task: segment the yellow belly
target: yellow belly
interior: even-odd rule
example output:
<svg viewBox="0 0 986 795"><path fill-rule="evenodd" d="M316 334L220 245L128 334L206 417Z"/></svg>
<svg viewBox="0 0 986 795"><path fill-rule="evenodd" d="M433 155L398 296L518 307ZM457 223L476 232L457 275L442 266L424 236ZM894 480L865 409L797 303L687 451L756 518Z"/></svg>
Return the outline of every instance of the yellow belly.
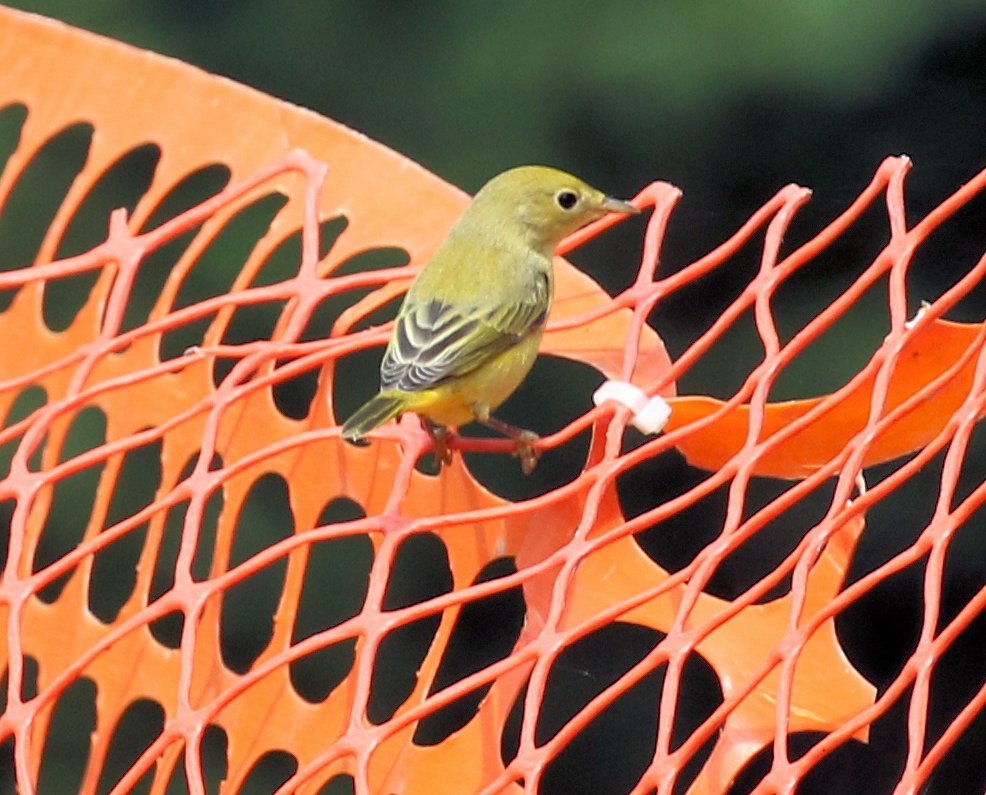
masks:
<svg viewBox="0 0 986 795"><path fill-rule="evenodd" d="M540 329L517 344L465 375L450 380L434 388L406 394L406 409L426 417L435 424L447 426L459 426L475 419L475 406L482 405L492 411L505 401L517 388L529 372L536 360L541 334Z"/></svg>

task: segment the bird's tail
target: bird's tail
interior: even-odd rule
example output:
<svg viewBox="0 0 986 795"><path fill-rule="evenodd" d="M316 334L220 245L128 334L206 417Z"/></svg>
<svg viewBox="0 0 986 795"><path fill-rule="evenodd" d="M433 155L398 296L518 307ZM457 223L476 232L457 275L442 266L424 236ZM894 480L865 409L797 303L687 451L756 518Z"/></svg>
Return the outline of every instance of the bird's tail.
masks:
<svg viewBox="0 0 986 795"><path fill-rule="evenodd" d="M369 400L348 419L342 428L342 438L351 441L357 441L370 431L402 413L405 409L405 401L403 396L390 393L380 393Z"/></svg>

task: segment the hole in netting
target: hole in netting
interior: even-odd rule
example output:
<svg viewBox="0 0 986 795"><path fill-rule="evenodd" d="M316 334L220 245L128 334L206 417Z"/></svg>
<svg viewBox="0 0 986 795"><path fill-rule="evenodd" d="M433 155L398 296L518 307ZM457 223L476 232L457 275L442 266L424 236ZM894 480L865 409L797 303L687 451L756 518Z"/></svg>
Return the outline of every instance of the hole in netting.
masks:
<svg viewBox="0 0 986 795"><path fill-rule="evenodd" d="M0 741L0 793L17 793L14 771L14 742L13 737L8 737ZM37 686L38 666L36 660L31 657L24 657L21 687L21 701L27 701L37 696ZM4 667L0 682L0 715L4 714L8 705L9 667Z"/></svg>
<svg viewBox="0 0 986 795"><path fill-rule="evenodd" d="M880 689L885 689L901 670L917 645L924 610L923 583L925 560L920 560L895 573L889 573L878 579L876 585L851 603L835 617L837 632L842 649L859 672ZM860 536L845 578L844 589L878 569L897 555L911 548L932 517L939 494L943 455L939 454L905 482L899 483L886 497L870 507L866 514L866 530ZM866 479L871 490L885 479L892 476L906 461L900 460L866 470Z"/></svg>
<svg viewBox="0 0 986 795"><path fill-rule="evenodd" d="M573 264L579 271L588 275L612 297L631 287L636 277L643 254L643 242L646 224L646 215L622 219L617 225L586 241L564 255L566 260Z"/></svg>
<svg viewBox="0 0 986 795"><path fill-rule="evenodd" d="M328 781L317 791L316 795L355 795L355 780L353 776L348 774L339 774L334 776Z"/></svg>
<svg viewBox="0 0 986 795"><path fill-rule="evenodd" d="M19 145L22 128L27 116L27 107L19 102L0 108L0 174L4 170L10 157ZM0 311L8 307L16 291L0 291ZM8 263L5 258L0 264L0 270L11 269L18 266L17 262ZM0 210L0 228L4 228L3 217L6 210Z"/></svg>
<svg viewBox="0 0 986 795"><path fill-rule="evenodd" d="M80 792L89 754L90 739L96 728L96 685L91 679L80 677L66 687L57 700L44 743L37 788L39 793L63 793Z"/></svg>
<svg viewBox="0 0 986 795"><path fill-rule="evenodd" d="M336 400L343 396L343 406L353 408L347 413L341 413L338 402L334 402L338 418L346 417L372 395L376 393L379 387L380 362L383 354L383 346L375 346L345 355L326 365L333 367L332 386ZM303 419L308 416L312 401L317 391L321 368L311 368L292 377L281 380L273 385L272 392L275 405L285 416L296 419ZM394 318L399 304L398 299L388 303L367 317L373 319L366 326L359 322L353 329L385 323Z"/></svg>
<svg viewBox="0 0 986 795"><path fill-rule="evenodd" d="M852 664L868 680L882 690L895 678L916 647L918 641L924 608L922 595L924 566L920 563L915 563L879 582L876 586L854 601L835 617L840 646ZM857 579L851 567L846 579L845 588ZM860 545L866 536L864 532Z"/></svg>
<svg viewBox="0 0 986 795"><path fill-rule="evenodd" d="M830 479L772 518L762 528L721 558L704 589L708 593L727 599L734 599L772 572L797 546L809 530L822 519L829 507L836 483ZM634 535L636 541L649 557L670 573L681 570L720 535L726 514L730 484L727 482L706 495L691 502L666 519ZM617 477L617 492L624 517L631 519L669 502L705 482L711 475L688 465L678 451L670 450L643 461ZM778 507L766 507L782 497L797 482L755 477L750 480L746 493L743 518L749 518L763 508L773 513ZM757 601L761 603L778 598L790 590L790 575L786 575ZM628 434L631 445L637 436Z"/></svg>
<svg viewBox="0 0 986 795"><path fill-rule="evenodd" d="M227 755L228 742L225 731L212 723L206 727L202 737L200 757L205 791L209 795L218 795L220 785L228 776ZM190 790L184 767L187 748L183 748L176 761L164 795L188 795Z"/></svg>
<svg viewBox="0 0 986 795"><path fill-rule="evenodd" d="M340 424L353 414L363 403L378 392L380 379L380 366L384 349L381 345L359 350L342 357L327 365L332 367L331 384L335 417Z"/></svg>
<svg viewBox="0 0 986 795"><path fill-rule="evenodd" d="M13 793L17 792L14 771L14 741L12 736L0 740L0 793ZM33 657L24 656L23 663L20 698L22 702L27 702L38 694L37 682L39 670L37 662ZM4 713L8 704L9 668L5 667L0 678L0 716Z"/></svg>
<svg viewBox="0 0 986 795"><path fill-rule="evenodd" d="M762 363L764 356L764 347L757 330L752 311L747 309L731 325L720 333L707 350L677 381L677 388L683 394L696 394L726 400L736 393L753 370Z"/></svg>
<svg viewBox="0 0 986 795"><path fill-rule="evenodd" d="M380 643L374 663L367 714L370 721L379 724L389 720L414 689L418 671L433 641L440 623L440 614L432 614L406 623L387 634ZM394 610L415 605L449 592L453 584L446 547L436 535L425 533L407 538L399 547L394 557L383 602L383 610Z"/></svg>
<svg viewBox="0 0 986 795"><path fill-rule="evenodd" d="M184 500L170 507L167 512L149 591L148 602L154 601L173 587L175 579L175 569L190 501ZM217 489L209 494L202 508L200 522L189 530L195 537L195 551L191 567L193 580L200 582L209 578L218 529L218 522L223 508L224 498L222 489ZM157 641L171 648L179 648L184 615L180 610L165 615L149 624L149 629ZM197 454L190 457L179 475L178 482L188 479L194 469L198 458ZM221 466L221 460L217 454L211 463Z"/></svg>
<svg viewBox="0 0 986 795"><path fill-rule="evenodd" d="M317 633L335 626L358 614L365 600L374 553L373 545L366 534L341 536L310 544L302 588L290 643L295 644ZM356 638L347 638L292 662L290 666L291 683L301 697L312 703L321 703L348 676L355 660ZM358 504L346 498L336 498L327 504L318 520L318 527L364 518L365 514Z"/></svg>
<svg viewBox="0 0 986 795"><path fill-rule="evenodd" d="M176 218L186 211L194 208L220 193L225 189L229 182L231 175L229 167L221 163L213 163L199 168L183 176L154 208L141 228L141 232L151 231Z"/></svg>
<svg viewBox="0 0 986 795"><path fill-rule="evenodd" d="M592 719L583 730L548 763L538 791L543 795L613 794L630 792L652 760L657 735L659 707L667 667L664 663L624 691ZM543 696L535 730L535 743L542 746L593 699L652 651L664 635L641 625L613 622L576 641L561 652L552 665ZM722 702L721 688L712 667L697 654L690 655L682 668L670 749L678 748ZM501 757L507 765L517 756L527 686L523 687L506 720L501 741ZM713 749L714 735L683 765L673 792L685 793Z"/></svg>
<svg viewBox="0 0 986 795"><path fill-rule="evenodd" d="M56 260L86 253L107 239L110 215L116 208L126 208L129 215L150 185L160 157L160 148L152 144L146 144L129 151L112 164L98 180L77 208L58 245ZM103 270L98 269L45 281L42 308L43 319L50 330L59 331L67 329L90 298L91 292Z"/></svg>
<svg viewBox="0 0 986 795"><path fill-rule="evenodd" d="M982 534L985 509L981 505L956 532L948 547L942 581L936 588L942 597L935 635L961 627L953 622L969 620L951 643L938 657L932 673L925 745L926 753L952 724L958 715L977 695L986 680L986 663L981 652L986 645L986 618L980 609L971 616L960 617L963 610L980 595L986 583L986 554ZM981 710L946 752L935 771L935 792L962 791L958 784L965 783L971 790L986 791L986 770L982 763L982 750L986 745L986 715ZM964 481L974 474L982 482L983 472L975 466L982 458L972 458L985 435L980 431L965 463L970 467L962 472ZM973 484L965 482L963 492Z"/></svg>
<svg viewBox="0 0 986 795"><path fill-rule="evenodd" d="M42 387L32 385L21 391L14 400L3 423L3 427L7 428L28 417L35 411L45 405L47 397L46 392ZM0 571L6 564L10 534L10 526L16 501L12 499L0 501ZM0 478L9 475L11 462L17 448L23 439L23 435L11 439L0 446ZM34 453L34 468L38 467L41 450L40 446Z"/></svg>
<svg viewBox="0 0 986 795"><path fill-rule="evenodd" d="M246 672L267 646L272 636L274 615L284 587L288 559L281 557L231 585L222 595L220 626L220 639L222 659L229 669L238 673ZM294 520L290 509L287 482L279 475L267 473L254 482L244 500L237 518L228 568L232 569L294 533Z"/></svg>
<svg viewBox="0 0 986 795"><path fill-rule="evenodd" d="M291 419L302 420L307 418L311 409L313 400L318 390L318 384L321 368L313 367L290 377L282 378L272 384L272 397L276 407L281 414ZM288 362L280 361L276 364L280 366Z"/></svg>
<svg viewBox="0 0 986 795"><path fill-rule="evenodd" d="M92 566L89 587L89 610L105 623L113 622L132 593L136 582L137 566L146 538L148 525L146 521L129 530L121 537L96 553ZM162 440L156 439L147 444L127 451L123 458L103 527L104 531L141 511L152 503L162 478Z"/></svg>
<svg viewBox="0 0 986 795"><path fill-rule="evenodd" d="M254 307L243 306L237 309L223 337L223 342L232 344L270 339L287 302L277 302L276 316L270 308L276 303L258 305ZM302 254L302 230L297 230L282 241L266 260L250 282L250 287L260 287L284 282L298 275ZM306 418L317 387L318 371L309 371L274 384L272 390L275 404L282 413L291 418L300 419ZM349 222L343 217L337 216L320 223L320 257L325 257ZM214 382L216 386L229 372L236 362L228 360L216 360L214 367ZM245 312L245 318L239 318Z"/></svg>
<svg viewBox="0 0 986 795"><path fill-rule="evenodd" d="M816 269L818 282L825 281L825 272L831 272L834 280L852 278L869 265L890 240L890 225L884 195L878 194L840 234L806 262L802 269ZM854 176L855 184L845 186L845 190L816 192L797 210L784 234L780 252L780 259L787 257L819 235L849 207L863 190L871 175L869 171ZM916 222L920 216L909 218L909 226ZM748 210L742 210L743 220L751 214Z"/></svg>
<svg viewBox="0 0 986 795"><path fill-rule="evenodd" d="M129 218L140 199L149 189L161 156L161 150L156 144L148 143L129 150L108 166L98 178L77 208L59 243L56 257L60 259L75 256L86 252L104 242L107 237L111 213L120 208L125 208Z"/></svg>
<svg viewBox="0 0 986 795"><path fill-rule="evenodd" d="M261 239L267 234L274 219L287 202L287 196L277 192L266 194L237 209L236 213L230 217L220 231L214 235L200 255L186 272L174 300L173 308L177 309L189 306L209 298L227 294L232 284L242 267Z"/></svg>
<svg viewBox="0 0 986 795"><path fill-rule="evenodd" d="M220 342L225 345L239 345L247 343L272 339L276 325L287 305L287 301L272 301L256 304L246 304L238 306L230 319ZM238 358L217 358L213 360L213 383L217 388L238 362Z"/></svg>
<svg viewBox="0 0 986 795"><path fill-rule="evenodd" d="M17 505L16 500L12 498L0 500L0 570L3 570L6 565L10 538L12 518Z"/></svg>
<svg viewBox="0 0 986 795"><path fill-rule="evenodd" d="M73 419L64 439L58 459L58 463L63 463L94 449L105 443L106 439L106 417L103 411L95 406L87 406L78 411Z"/></svg>
<svg viewBox="0 0 986 795"><path fill-rule="evenodd" d="M973 268L983 253L982 221L986 194L981 190L956 210L946 223L934 230L931 235L918 246L907 274L909 294L920 300L933 301ZM946 315L948 319L962 322L981 323L986 312L986 303L980 284L972 287ZM907 204L911 205L912 199L909 195Z"/></svg>
<svg viewBox="0 0 986 795"><path fill-rule="evenodd" d="M385 343L380 345L358 350L335 360L332 377L333 401L337 417L341 420L347 417L379 390L380 366ZM278 385L283 391L280 397L275 390L275 402L284 407L284 413L304 411L302 417L307 416L308 407L317 388L318 370L311 370ZM355 324L352 330L356 331L387 323L395 318L403 296L390 301Z"/></svg>
<svg viewBox="0 0 986 795"><path fill-rule="evenodd" d="M105 461L100 461L83 469L63 477L51 489L51 501L33 558L32 573L36 573L58 560L80 544L90 520L101 475L105 467ZM106 431L106 416L100 409L90 405L77 413L68 429L59 458L60 464L104 444ZM50 603L57 599L74 570L69 570L44 586L37 592L38 598ZM47 492L43 489L39 494L39 501Z"/></svg>
<svg viewBox="0 0 986 795"><path fill-rule="evenodd" d="M196 534L196 544L191 569L193 581L200 582L206 580L212 573L213 562L218 533L218 523L225 506L225 491L220 487L210 493L205 501L198 524L190 529ZM214 454L211 469L221 468L223 464L220 455Z"/></svg>
<svg viewBox="0 0 986 795"><path fill-rule="evenodd" d="M365 330L386 324L394 320L396 317L403 301L403 295L394 298L368 314L352 325L351 331L356 331Z"/></svg>
<svg viewBox="0 0 986 795"><path fill-rule="evenodd" d="M297 761L293 755L281 750L275 750L266 753L260 757L250 770L238 791L239 795L269 795L274 792L286 782L297 770Z"/></svg>
<svg viewBox="0 0 986 795"><path fill-rule="evenodd" d="M189 349L201 345L210 327L216 320L218 312L209 312L205 316L184 322L181 326L165 332L162 336L159 352L159 356L162 361L183 357Z"/></svg>
<svg viewBox="0 0 986 795"><path fill-rule="evenodd" d="M884 277L877 280L827 329L819 333L791 362L778 372L767 398L772 402L808 398L826 395L841 388L861 371L881 345L890 329L889 311L887 307L888 279ZM822 287L817 280L817 272L801 271L782 285L777 301L773 304L775 321L783 343L790 339L841 294L832 290L832 286ZM836 286L849 287L848 283L837 281ZM795 282L786 291L787 282Z"/></svg>
<svg viewBox="0 0 986 795"><path fill-rule="evenodd" d="M279 243L266 259L252 279L249 286L256 287L271 285L287 281L298 275L302 256L302 241L303 231L299 229L292 233ZM348 220L341 215L320 222L319 230L320 258L325 258L340 235L348 225Z"/></svg>
<svg viewBox="0 0 986 795"><path fill-rule="evenodd" d="M961 613L978 594L986 582L986 559L983 548L982 530L986 516L986 509L981 505L957 531L948 548L942 581L939 585L941 600L936 632L940 632L959 617ZM966 632L977 626L978 617L966 628Z"/></svg>
<svg viewBox="0 0 986 795"><path fill-rule="evenodd" d="M16 793L16 781L14 769L15 762L14 753L14 740L12 736L8 736L0 742L0 793Z"/></svg>
<svg viewBox="0 0 986 795"><path fill-rule="evenodd" d="M45 388L35 385L31 385L20 392L14 400L4 421L3 427L8 428L32 415L36 411L47 404L47 394ZM6 477L10 471L10 467L14 454L23 440L23 435L12 438L0 447L0 477ZM44 438L30 454L28 465L30 470L37 472L40 468L40 456L43 450Z"/></svg>
<svg viewBox="0 0 986 795"><path fill-rule="evenodd" d="M961 472L954 491L950 505L951 510L955 510L959 505L973 495L974 491L981 486L986 479L986 423L977 423L973 428L969 438L967 448L961 464ZM964 526L974 526L975 522L971 517ZM980 498L973 497L973 505ZM981 504L976 513L981 509Z"/></svg>
<svg viewBox="0 0 986 795"><path fill-rule="evenodd" d="M270 193L252 202L239 210L208 244L185 273L172 305L175 310L191 306L208 299L228 294L237 275L260 239L267 233L274 218L287 202L287 198L281 193ZM160 357L165 360L182 355L189 347L203 343L205 330L201 319L166 330L161 336ZM210 321L214 313L207 316Z"/></svg>
<svg viewBox="0 0 986 795"><path fill-rule="evenodd" d="M21 687L21 700L25 702L37 696L38 692L38 685L39 667L36 657L25 655L23 659L23 673Z"/></svg>
<svg viewBox="0 0 986 795"><path fill-rule="evenodd" d="M223 488L219 487L211 492L205 500L197 526L193 526L190 530L196 534L196 549L191 568L193 580L200 582L208 578L211 573L218 530L218 523L224 507L225 493ZM213 454L208 471L216 471L222 469L224 465L221 455ZM196 456L193 456L186 466L186 471L190 474L195 465ZM176 535L180 536L183 526L179 523L176 529ZM178 521L184 520L184 513Z"/></svg>
<svg viewBox="0 0 986 795"><path fill-rule="evenodd" d="M722 266L662 298L648 318L648 324L658 332L666 346L672 361L677 361L690 345L715 323L757 273L763 235L756 235ZM751 311L747 309L677 381L680 394L697 394L725 398L732 395L763 357L763 346L758 336ZM675 258L673 251L676 245L674 238L682 232L681 224L671 224L662 251L661 275L667 277L690 260ZM709 249L698 249L694 256L703 255Z"/></svg>
<svg viewBox="0 0 986 795"><path fill-rule="evenodd" d="M99 780L98 792L109 792L116 783L126 774L142 754L163 732L165 713L160 704L150 699L138 699L127 707L116 724ZM132 788L128 789L128 793L149 793L155 770L153 763Z"/></svg>
<svg viewBox="0 0 986 795"><path fill-rule="evenodd" d="M224 729L215 725L210 725L206 728L201 746L200 756L206 783L210 792L218 792L221 783L228 775L228 738Z"/></svg>
<svg viewBox="0 0 986 795"><path fill-rule="evenodd" d="M151 311L160 298L166 282L176 263L194 238L202 223L199 223L145 256L140 265L131 290L121 326L122 332L134 329L147 321ZM192 172L179 181L161 201L141 228L141 232L150 231L221 192L230 180L230 169L224 165L212 164Z"/></svg>
<svg viewBox="0 0 986 795"><path fill-rule="evenodd" d="M346 417L379 389L379 366L383 349L374 349L358 351L335 362L333 381L334 401L338 418ZM301 341L327 339L340 315L372 291L372 286L328 294L317 304L300 336ZM316 393L320 370L313 369L273 385L273 396L278 409L288 417L302 419L308 416L312 399ZM332 278L353 273L399 267L409 264L409 253L404 249L393 247L368 249L347 259L332 271ZM364 329L393 320L403 299L403 295L391 300L353 325L352 330ZM339 384L346 385L337 390Z"/></svg>
<svg viewBox="0 0 986 795"><path fill-rule="evenodd" d="M933 793L986 792L986 768L983 764L983 749L986 742L986 713L980 711L947 751L930 776L927 787L924 792ZM975 655L978 659L981 655L981 645ZM938 731L936 738L941 735Z"/></svg>
<svg viewBox="0 0 986 795"><path fill-rule="evenodd" d="M35 697L38 692L37 680L39 671L37 660L33 656L25 655L23 659L20 693L20 699L25 702ZM5 667L0 678L0 716L6 711L9 685L9 667Z"/></svg>
<svg viewBox="0 0 986 795"><path fill-rule="evenodd" d="M981 651L986 643L986 619L980 612L938 659L932 674L927 729L924 748L926 754L949 728L961 712L978 694L986 677L986 665ZM935 769L934 784L927 792L961 792L964 785L970 791L986 791L986 768L983 764L983 749L986 745L986 714L980 709L971 722L955 740ZM983 578L976 581L956 582L953 578L948 582L943 596L947 611L957 613L960 608L955 602L961 602L962 608L983 587Z"/></svg>
<svg viewBox="0 0 986 795"><path fill-rule="evenodd" d="M92 124L78 123L64 129L49 139L34 155L14 185L0 213L0 249L3 253L0 270L12 270L30 266L34 261L47 231L70 186L85 164L93 132ZM13 300L16 289L0 291L0 312L5 311Z"/></svg>
<svg viewBox="0 0 986 795"><path fill-rule="evenodd" d="M0 174L4 170L10 157L18 147L23 126L27 116L27 106L21 103L13 103L0 108Z"/></svg>
<svg viewBox="0 0 986 795"><path fill-rule="evenodd" d="M507 657L513 649L522 628L526 612L522 588L516 587L464 604L459 613L429 692L430 696ZM419 723L413 737L413 742L420 745L436 745L466 725L475 715L492 684L488 684L475 690L426 716ZM474 583L488 582L514 573L518 570L512 558L499 558L488 563L475 578Z"/></svg>
<svg viewBox="0 0 986 795"><path fill-rule="evenodd" d="M595 369L579 362L542 354L537 359L533 368L514 394L501 406L493 412L495 417L510 424L545 436L560 430L592 408L592 394L603 381L602 375ZM515 502L539 496L573 481L581 475L585 466L592 432L586 430L565 444L551 449L543 450L538 465L530 475L524 475L517 457L509 453L464 453L464 460L471 473L481 485L498 495ZM471 437L504 438L495 432L474 423L461 428L462 434Z"/></svg>
<svg viewBox="0 0 986 795"><path fill-rule="evenodd" d="M858 598L835 618L840 643L851 663L883 692L910 661L917 645L926 608L924 597L928 573L926 556L898 572L886 572L872 589ZM941 486L943 454L939 455L867 511L867 531L861 536L847 576L847 586L874 572L898 554L911 548L932 519ZM936 660L931 682L925 750L938 739L981 686L983 680L982 647L986 634L981 614L959 633L950 646ZM983 565L982 511L980 506L955 533L947 551L942 581L931 586L942 595L937 631L942 631L980 591L986 578ZM980 715L966 728L935 769L928 792L981 791L984 786L981 749L986 735L986 724ZM906 700L875 721L869 744L876 760L892 759L896 764L884 778L894 783L907 753L909 722ZM977 428L971 439L952 506L965 499L983 480L982 470L984 431ZM894 474L905 462L897 461L867 470L870 488Z"/></svg>
<svg viewBox="0 0 986 795"><path fill-rule="evenodd" d="M880 754L866 744L856 740L849 740L838 747L814 766L798 781L797 795L828 795L838 793L870 792L874 793L891 792L898 778L900 770L886 754ZM732 785L727 791L728 795L749 795L763 777L768 774L774 761L773 748L768 745L759 751L741 770ZM827 735L822 732L798 732L787 735L788 755L792 761L799 759ZM859 789L861 782L866 782L864 790Z"/></svg>
<svg viewBox="0 0 986 795"><path fill-rule="evenodd" d="M326 296L319 302L309 318L300 338L303 342L328 338L331 334L333 326L343 312L373 291L374 287L361 287L332 293ZM407 266L410 260L408 252L404 249L393 247L369 249L359 253L345 260L332 270L331 277L335 278L356 273ZM332 279L328 279L328 284L332 284ZM398 300L404 300L402 295Z"/></svg>
<svg viewBox="0 0 986 795"><path fill-rule="evenodd" d="M184 613L178 609L167 613L149 623L148 627L153 637L163 645L176 650L181 648L181 637L184 626Z"/></svg>
<svg viewBox="0 0 986 795"><path fill-rule="evenodd" d="M885 203L877 199L851 225L784 280L777 288L771 301L771 311L782 343L787 342L816 315L849 290L854 281L870 266L889 240L889 225ZM887 281L885 276L879 278L825 331L779 374L769 398L774 401L821 395L838 389L858 372L882 341L889 328L887 301ZM784 238L782 257L794 252L796 248L816 235L845 208L829 198L819 196L796 214Z"/></svg>
<svg viewBox="0 0 986 795"><path fill-rule="evenodd" d="M953 503L953 510L961 504L965 508L979 503L964 522L955 530L947 549L940 585L941 601L936 631L940 632L958 617L986 583L986 544L982 530L986 521L986 509L982 494L968 496L963 493L983 485L986 475L982 470L982 458L973 456L986 439L986 428L980 428L974 436L963 470ZM979 621L978 616L955 642L961 645L969 632L976 631Z"/></svg>
<svg viewBox="0 0 986 795"><path fill-rule="evenodd" d="M780 284L772 299L772 313L782 340L786 340L809 319L843 292L871 263L889 239L885 204L877 199L850 227ZM823 393L842 385L870 355L880 337L879 326L886 323L886 293L871 287L841 321L781 372L771 399ZM672 360L677 360L688 346L713 324L757 275L764 246L764 230L760 230L735 254L708 273L663 299L649 320L667 344ZM679 393L730 397L764 354L751 314L748 310L679 381ZM662 276L701 256L729 236L729 232L703 241L701 231L687 224L689 199L687 195L676 213L677 222L671 225L662 252ZM780 257L785 257L814 235L846 208L842 199L830 201L819 195L797 213L785 235Z"/></svg>
<svg viewBox="0 0 986 795"><path fill-rule="evenodd" d="M190 502L186 500L173 506L168 510L163 531L155 560L155 566L148 597L149 603L154 601L172 588L174 584L176 563L182 534L183 524ZM184 615L181 611L173 611L149 623L149 629L154 638L159 642L171 648L179 648Z"/></svg>

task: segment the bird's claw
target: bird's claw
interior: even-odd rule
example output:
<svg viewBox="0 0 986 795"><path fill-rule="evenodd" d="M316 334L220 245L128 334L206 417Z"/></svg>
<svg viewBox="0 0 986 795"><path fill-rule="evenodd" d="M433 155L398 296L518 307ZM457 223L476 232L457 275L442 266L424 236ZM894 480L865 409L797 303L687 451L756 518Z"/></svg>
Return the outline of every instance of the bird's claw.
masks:
<svg viewBox="0 0 986 795"><path fill-rule="evenodd" d="M530 431L525 430L520 432L516 438L516 449L515 454L520 460L522 472L526 475L531 474L539 461L540 451L535 444L539 441L538 435Z"/></svg>
<svg viewBox="0 0 986 795"><path fill-rule="evenodd" d="M438 462L439 467L451 465L453 458L453 450L448 444L449 432L443 429L441 433L436 433L433 439L433 452Z"/></svg>
<svg viewBox="0 0 986 795"><path fill-rule="evenodd" d="M453 458L453 449L449 446L448 441L451 433L447 428L422 420L422 425L430 438L432 445L432 451L435 456L439 470L444 466L451 465Z"/></svg>

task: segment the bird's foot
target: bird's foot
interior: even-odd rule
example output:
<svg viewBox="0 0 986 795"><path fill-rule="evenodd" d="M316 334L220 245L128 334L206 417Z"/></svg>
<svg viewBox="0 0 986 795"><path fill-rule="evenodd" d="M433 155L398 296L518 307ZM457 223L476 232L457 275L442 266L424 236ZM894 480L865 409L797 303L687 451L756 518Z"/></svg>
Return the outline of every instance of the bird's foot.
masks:
<svg viewBox="0 0 986 795"><path fill-rule="evenodd" d="M519 458L522 471L525 475L529 475L535 468L539 460L540 452L536 445L539 440L538 435L530 431L525 430L521 430L515 439L517 445L515 455Z"/></svg>
<svg viewBox="0 0 986 795"><path fill-rule="evenodd" d="M513 440L516 445L514 454L520 459L522 472L526 475L531 473L537 465L540 455L540 450L535 446L539 439L538 435L533 432L517 427L491 416L489 407L484 404L477 403L472 407L474 416L477 422L502 434Z"/></svg>
<svg viewBox="0 0 986 795"><path fill-rule="evenodd" d="M435 456L437 465L440 472L443 465L451 465L453 458L453 450L448 443L453 433L443 426L433 424L422 417L421 419L422 426L429 436L432 444L432 451Z"/></svg>

